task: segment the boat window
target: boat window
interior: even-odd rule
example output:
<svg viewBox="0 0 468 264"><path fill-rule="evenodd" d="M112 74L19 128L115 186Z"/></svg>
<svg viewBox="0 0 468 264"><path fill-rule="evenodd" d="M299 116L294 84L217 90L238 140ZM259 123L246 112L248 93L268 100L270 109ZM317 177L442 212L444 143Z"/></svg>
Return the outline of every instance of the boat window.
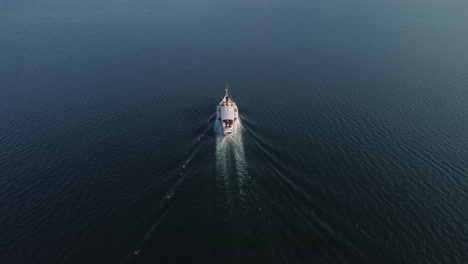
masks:
<svg viewBox="0 0 468 264"><path fill-rule="evenodd" d="M231 119L225 119L227 120L223 120L223 123L224 127L232 127L233 123L233 120Z"/></svg>

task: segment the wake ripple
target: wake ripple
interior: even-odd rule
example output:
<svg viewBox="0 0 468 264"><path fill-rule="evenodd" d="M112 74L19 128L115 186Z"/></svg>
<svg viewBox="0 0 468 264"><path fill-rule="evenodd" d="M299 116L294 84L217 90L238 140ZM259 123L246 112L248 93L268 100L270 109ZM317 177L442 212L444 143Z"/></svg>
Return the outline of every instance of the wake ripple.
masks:
<svg viewBox="0 0 468 264"><path fill-rule="evenodd" d="M201 134L193 141L188 149L185 153L186 156L181 165L174 169L164 181L159 184L165 185L168 184L169 186L164 196L154 204L156 205L142 218L147 218L151 215L155 220L149 229L144 234L140 241L137 242L132 252L127 255L123 262L126 263L132 263L138 260L135 258L142 254L156 235L158 228L165 219L174 203L180 188L186 180L188 175L190 174L190 166L193 160L206 146L206 140L214 125L213 120L216 115L211 115L201 129Z"/></svg>

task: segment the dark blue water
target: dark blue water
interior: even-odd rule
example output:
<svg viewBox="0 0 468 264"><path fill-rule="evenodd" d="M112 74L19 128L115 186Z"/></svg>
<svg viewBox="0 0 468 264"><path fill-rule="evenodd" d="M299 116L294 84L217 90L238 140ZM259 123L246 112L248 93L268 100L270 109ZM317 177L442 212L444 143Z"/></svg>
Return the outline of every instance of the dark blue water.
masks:
<svg viewBox="0 0 468 264"><path fill-rule="evenodd" d="M42 1L0 0L0 263L467 263L468 251L468 2L464 0L307 0L199 0L131 0ZM215 108L228 81L240 110L242 127L234 138L223 142L215 133Z"/></svg>

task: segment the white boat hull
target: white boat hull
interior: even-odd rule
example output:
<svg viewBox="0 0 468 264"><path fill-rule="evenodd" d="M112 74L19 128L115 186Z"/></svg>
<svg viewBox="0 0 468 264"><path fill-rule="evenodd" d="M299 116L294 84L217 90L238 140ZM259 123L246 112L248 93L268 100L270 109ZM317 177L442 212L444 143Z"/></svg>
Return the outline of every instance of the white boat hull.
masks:
<svg viewBox="0 0 468 264"><path fill-rule="evenodd" d="M237 124L239 116L239 112L236 104L231 99L226 88L226 94L223 99L219 104L217 108L217 121L221 123L222 130L224 137L230 136L235 133L236 124Z"/></svg>

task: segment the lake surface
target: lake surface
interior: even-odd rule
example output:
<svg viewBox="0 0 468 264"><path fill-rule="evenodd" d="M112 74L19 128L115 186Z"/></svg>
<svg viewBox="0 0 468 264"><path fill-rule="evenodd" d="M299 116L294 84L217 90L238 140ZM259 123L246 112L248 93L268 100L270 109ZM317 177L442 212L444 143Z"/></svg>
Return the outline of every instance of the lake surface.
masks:
<svg viewBox="0 0 468 264"><path fill-rule="evenodd" d="M80 1L62 0L0 0L0 263L467 263L468 249L468 0L221 0L90 0ZM215 107L223 95L227 82L241 114L241 129L231 140L221 140L215 130Z"/></svg>

